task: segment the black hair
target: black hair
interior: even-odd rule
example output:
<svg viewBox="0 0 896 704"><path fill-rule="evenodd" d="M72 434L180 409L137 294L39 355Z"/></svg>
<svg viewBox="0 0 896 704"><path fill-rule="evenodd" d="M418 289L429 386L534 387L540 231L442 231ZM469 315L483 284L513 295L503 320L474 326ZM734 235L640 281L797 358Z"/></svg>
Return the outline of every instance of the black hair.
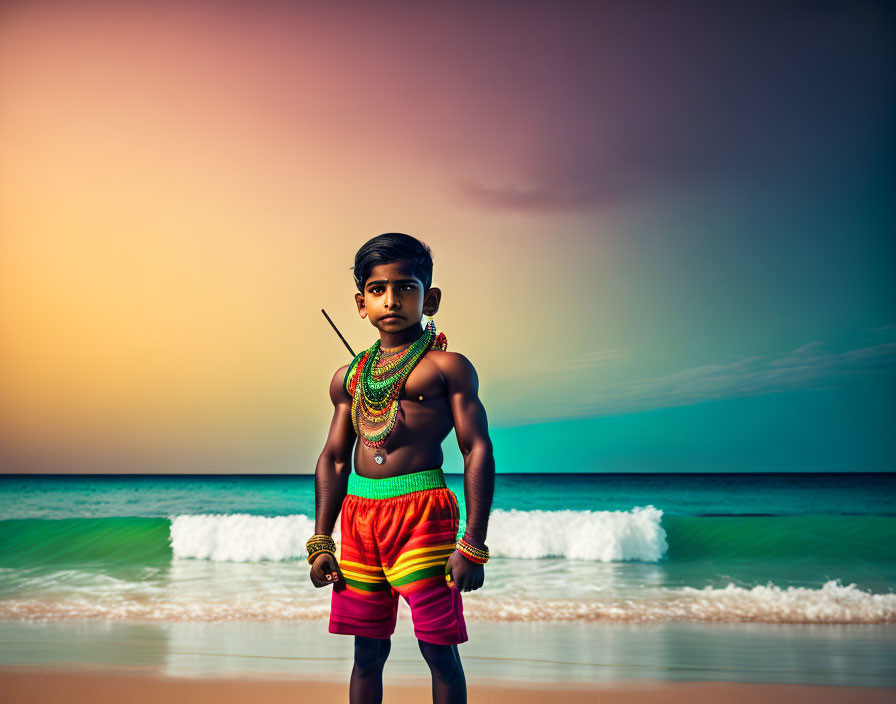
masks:
<svg viewBox="0 0 896 704"><path fill-rule="evenodd" d="M371 270L375 266L392 262L401 259L411 259L413 274L422 281L424 294L430 289L432 281L433 262L430 247L411 236L401 233L385 233L372 238L362 245L356 254L353 270L354 280L359 291L363 293L365 283L370 276Z"/></svg>

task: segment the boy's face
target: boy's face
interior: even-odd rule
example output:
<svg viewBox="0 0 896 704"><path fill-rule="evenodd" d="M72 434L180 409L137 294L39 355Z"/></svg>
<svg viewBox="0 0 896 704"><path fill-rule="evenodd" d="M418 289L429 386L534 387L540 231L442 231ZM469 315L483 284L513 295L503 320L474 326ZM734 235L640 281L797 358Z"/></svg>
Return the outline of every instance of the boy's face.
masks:
<svg viewBox="0 0 896 704"><path fill-rule="evenodd" d="M422 281L414 275L411 260L396 260L396 261L373 266L364 287L364 292L355 294L359 312L362 318L369 317L372 324L383 333L393 335L414 326L420 327L423 313L430 317L438 311L441 291L433 286L424 296Z"/></svg>

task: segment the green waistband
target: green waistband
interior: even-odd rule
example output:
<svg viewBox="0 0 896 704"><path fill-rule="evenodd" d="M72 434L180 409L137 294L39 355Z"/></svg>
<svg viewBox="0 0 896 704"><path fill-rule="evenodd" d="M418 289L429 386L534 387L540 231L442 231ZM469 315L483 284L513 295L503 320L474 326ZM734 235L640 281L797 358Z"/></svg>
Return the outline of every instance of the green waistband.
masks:
<svg viewBox="0 0 896 704"><path fill-rule="evenodd" d="M381 499L394 497L417 491L447 487L444 476L443 469L441 467L392 477L376 478L363 477L353 472L349 476L347 493L364 498Z"/></svg>

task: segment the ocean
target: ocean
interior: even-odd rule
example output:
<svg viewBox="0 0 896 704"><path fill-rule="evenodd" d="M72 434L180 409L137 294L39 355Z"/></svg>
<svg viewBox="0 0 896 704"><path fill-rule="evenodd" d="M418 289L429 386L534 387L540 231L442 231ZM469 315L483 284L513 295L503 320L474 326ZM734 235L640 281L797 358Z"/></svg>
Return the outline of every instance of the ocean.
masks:
<svg viewBox="0 0 896 704"><path fill-rule="evenodd" d="M475 632L565 634L558 643L612 632L615 648L640 633L634 625L677 634L699 633L704 646L722 631L701 628L707 624L728 625L727 636L741 637L750 625L756 642L809 637L815 645L834 642L834 656L844 658L845 639L872 640L880 657L895 655L896 587L896 475L887 473L651 474L498 474L487 540L491 555L482 589L462 594L472 644ZM21 662L21 641L43 631L57 644L72 638L71 625L101 631L164 625L166 636L203 623L207 634L228 624L242 624L242 633L288 633L292 623L320 640L345 638L326 633L331 587L315 588L309 580L304 543L314 532L314 476L250 475L66 475L7 475L0 479L0 626L7 635L0 662ZM869 666L866 657L863 683L896 684L893 667ZM450 473L446 481L460 499L464 531L463 476ZM410 629L408 610L401 602L398 630Z"/></svg>

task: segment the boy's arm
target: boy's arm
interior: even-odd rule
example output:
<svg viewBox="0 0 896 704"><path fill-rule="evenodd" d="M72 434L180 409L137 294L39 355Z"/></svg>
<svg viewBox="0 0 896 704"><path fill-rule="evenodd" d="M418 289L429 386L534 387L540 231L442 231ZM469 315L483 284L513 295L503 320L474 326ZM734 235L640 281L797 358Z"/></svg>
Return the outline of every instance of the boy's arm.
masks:
<svg viewBox="0 0 896 704"><path fill-rule="evenodd" d="M492 445L488 432L486 412L478 397L478 377L474 367L463 355L456 353L445 354L444 372L446 377L448 397L454 420L455 430L459 448L464 458L464 487L466 510L466 526L464 537L476 545L484 545L486 541L487 526L494 490L495 465Z"/></svg>
<svg viewBox="0 0 896 704"><path fill-rule="evenodd" d="M334 406L334 413L326 442L316 466L315 475L315 533L331 536L344 498L347 492L347 484L351 469L351 457L356 437L351 418L351 401L343 387L344 377L348 364L336 371L328 389Z"/></svg>

